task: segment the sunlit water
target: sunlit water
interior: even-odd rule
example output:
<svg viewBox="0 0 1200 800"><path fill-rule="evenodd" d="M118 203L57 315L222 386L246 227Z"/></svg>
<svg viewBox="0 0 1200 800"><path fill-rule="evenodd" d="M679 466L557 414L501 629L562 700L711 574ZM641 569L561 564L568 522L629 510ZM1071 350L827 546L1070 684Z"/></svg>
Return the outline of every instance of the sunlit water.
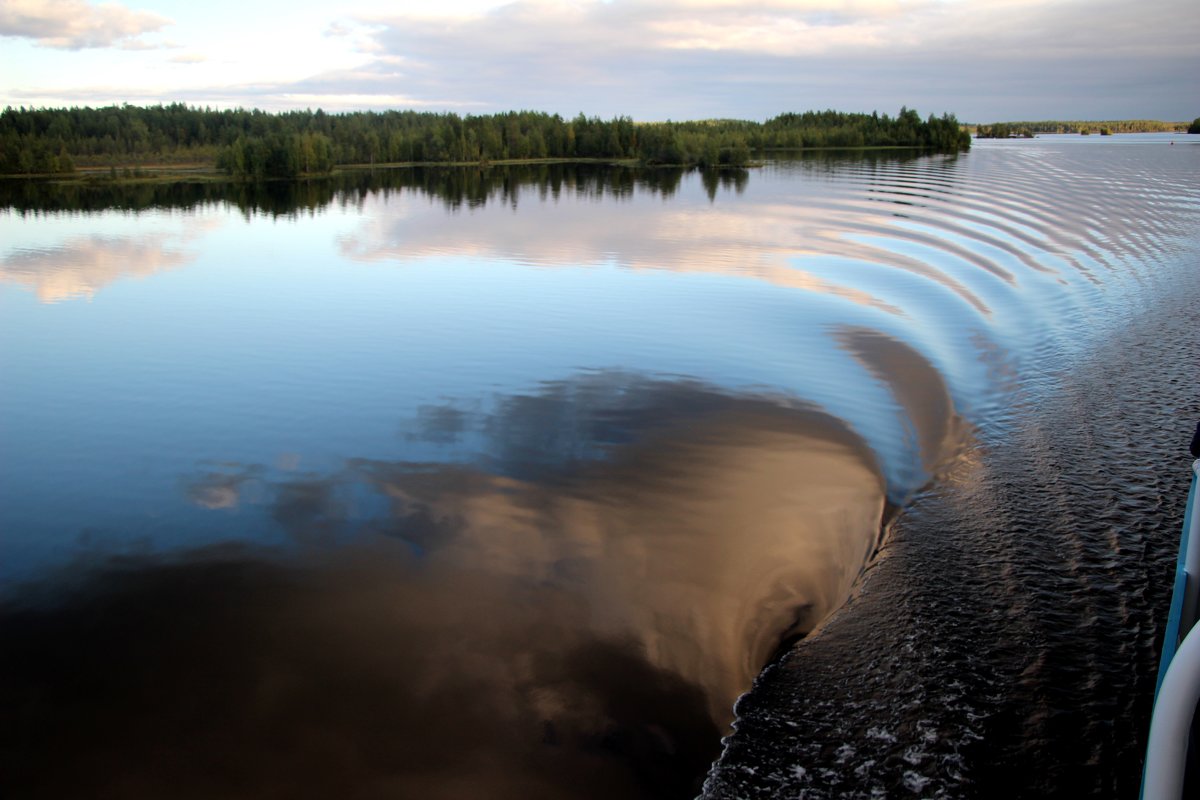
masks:
<svg viewBox="0 0 1200 800"><path fill-rule="evenodd" d="M1125 795L1135 773L1180 501L1171 478L1148 490L1195 415L1200 244L1200 150L1185 135L981 142L965 156L812 158L720 175L575 167L391 174L340 185L82 191L10 186L0 222L0 637L0 697L15 723L5 726L0 773L14 795L688 797L704 788L712 796L1052 793L1070 785ZM747 698L723 756L736 700L776 653L787 652Z"/></svg>

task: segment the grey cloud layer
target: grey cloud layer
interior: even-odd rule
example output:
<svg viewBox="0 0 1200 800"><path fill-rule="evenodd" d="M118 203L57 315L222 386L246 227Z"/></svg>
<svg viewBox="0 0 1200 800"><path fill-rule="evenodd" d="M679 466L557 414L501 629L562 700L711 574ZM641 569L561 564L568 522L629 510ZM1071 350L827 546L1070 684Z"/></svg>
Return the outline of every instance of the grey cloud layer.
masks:
<svg viewBox="0 0 1200 800"><path fill-rule="evenodd" d="M453 21L394 16L371 19L382 60L368 66L366 73L399 72L396 81L416 98L453 97L495 108L534 107L569 113L633 114L641 119L714 115L761 117L795 108L829 107L891 111L902 102L927 111L952 110L967 118L1026 113L1065 114L1064 105L1097 107L1095 114L1179 116L1193 92L1187 74L1200 64L1190 44L1200 36L1200 20L1182 3L1171 0L1134 7L1118 2L1078 2L1048 6L1022 3L818 4L756 4L752 12L732 3L611 3L569 7L519 1L479 17Z"/></svg>
<svg viewBox="0 0 1200 800"><path fill-rule="evenodd" d="M165 93L110 86L46 92L30 86L10 92L13 98L89 103L127 101L256 106L273 110L319 106L331 110L408 107L481 113L528 108L564 114L630 115L639 120L726 117L762 119L785 111L826 108L893 113L903 104L925 113L955 112L964 121L1045 118L1149 118L1188 120L1195 116L1200 20L1187 0L1151 0L1137 5L1111 0L1074 0L1053 4L1008 0L987 3L922 0L915 2L772 2L748 4L693 0L567 4L520 0L479 15L442 19L400 13L330 19L325 35L351 42L363 61L354 69L318 73L289 81L218 85ZM161 17L113 5L93 6L77 0L51 5L39 0L0 0L0 35L26 37L51 47L147 46L140 37L168 23Z"/></svg>

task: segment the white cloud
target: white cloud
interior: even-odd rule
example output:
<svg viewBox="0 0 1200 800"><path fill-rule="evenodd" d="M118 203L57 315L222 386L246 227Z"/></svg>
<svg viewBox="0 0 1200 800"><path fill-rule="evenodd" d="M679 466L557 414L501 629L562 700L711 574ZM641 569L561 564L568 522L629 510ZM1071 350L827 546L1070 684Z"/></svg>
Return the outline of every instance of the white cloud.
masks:
<svg viewBox="0 0 1200 800"><path fill-rule="evenodd" d="M149 12L132 10L114 3L92 4L79 0L0 0L0 36L31 39L41 46L72 50L118 46L129 48L138 46L142 35L156 31L171 23L167 18Z"/></svg>
<svg viewBox="0 0 1200 800"><path fill-rule="evenodd" d="M205 52L208 64L187 71L187 86L159 81L139 66L123 73L85 73L114 89L104 100L181 100L203 104L256 106L272 110L318 105L330 109L413 107L484 112L529 108L565 114L630 115L640 120L726 116L760 119L785 111L819 108L895 113L903 103L924 113L950 111L969 121L1023 118L1193 118L1200 20L1186 0L1147 0L1135 6L1120 0L1067 0L1051 4L1026 0L764 0L750 4L723 0L521 0L501 5L489 0L444 1L436 4L389 3L373 14L308 13L304 29L290 29L290 39L308 41L304 56L286 60L283 53L257 53L226 36L202 45L191 39L183 53ZM79 46L83 33L69 34L66 16L82 31L103 13L137 14L115 6L0 0L0 32L58 46ZM6 91L7 98L48 103L90 100L75 74L52 83L30 68L29 80ZM15 21L17 8L43 10L41 27ZM136 35L128 35L116 45L149 46Z"/></svg>
<svg viewBox="0 0 1200 800"><path fill-rule="evenodd" d="M269 103L280 108L319 108L329 111L347 111L365 109L408 108L431 107L441 109L454 107L465 108L468 104L456 101L434 100L424 100L401 94L377 93L309 93L278 90L261 95Z"/></svg>

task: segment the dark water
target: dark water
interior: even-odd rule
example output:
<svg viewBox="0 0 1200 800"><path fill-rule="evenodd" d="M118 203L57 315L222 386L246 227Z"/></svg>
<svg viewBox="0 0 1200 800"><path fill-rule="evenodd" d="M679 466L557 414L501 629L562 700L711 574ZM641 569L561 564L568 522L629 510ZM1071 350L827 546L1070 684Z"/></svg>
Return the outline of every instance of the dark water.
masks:
<svg viewBox="0 0 1200 800"><path fill-rule="evenodd" d="M1135 787L1185 481L1183 449L1197 414L1200 150L1181 136L986 142L962 157L813 158L720 175L559 167L395 173L300 185L55 190L25 183L5 186L0 244L0 673L0 768L6 796L684 797L723 796L1129 796Z"/></svg>

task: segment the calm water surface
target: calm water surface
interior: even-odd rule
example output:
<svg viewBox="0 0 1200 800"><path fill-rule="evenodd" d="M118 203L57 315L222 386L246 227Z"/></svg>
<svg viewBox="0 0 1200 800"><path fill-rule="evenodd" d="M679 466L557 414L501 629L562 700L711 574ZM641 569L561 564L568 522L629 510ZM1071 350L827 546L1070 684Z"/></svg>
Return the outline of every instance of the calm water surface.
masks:
<svg viewBox="0 0 1200 800"><path fill-rule="evenodd" d="M5 186L0 222L0 661L6 718L0 767L11 796L523 796L787 796L1053 794L1071 786L1127 796L1135 776L1182 497L1155 476L1197 416L1195 311L1200 300L1200 148L1183 135L981 142L966 156L810 158L721 175L570 167L394 173L295 186L54 190Z"/></svg>

